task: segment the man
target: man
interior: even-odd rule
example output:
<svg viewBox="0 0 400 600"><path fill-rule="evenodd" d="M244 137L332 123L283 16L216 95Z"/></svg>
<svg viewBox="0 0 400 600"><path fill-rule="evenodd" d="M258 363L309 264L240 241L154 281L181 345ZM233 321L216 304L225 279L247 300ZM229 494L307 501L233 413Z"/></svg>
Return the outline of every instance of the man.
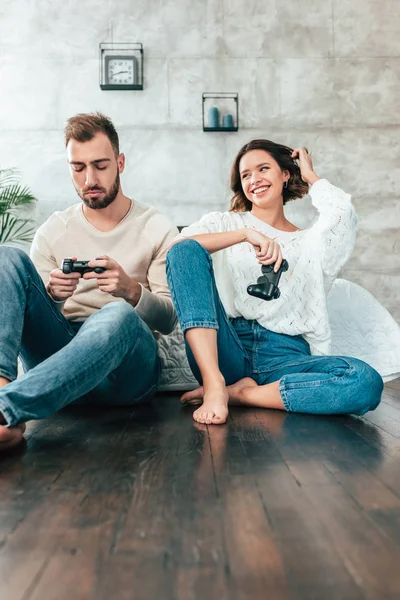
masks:
<svg viewBox="0 0 400 600"><path fill-rule="evenodd" d="M120 183L120 174L124 171L125 157L119 150L118 135L111 121L100 113L78 115L69 119L65 131L67 155L73 184L82 201L61 212L56 212L38 229L31 250L31 261L25 253L15 248L0 246L0 451L16 445L22 438L26 420L43 418L74 401L110 404L134 404L148 399L155 393L160 371L157 344L151 331L170 333L176 325L176 318L165 277L165 253L178 231L166 219L152 208L140 204L124 195ZM60 267L66 257L90 261L89 267L103 267L97 272L64 274ZM25 374L17 380L17 354L22 358Z"/></svg>

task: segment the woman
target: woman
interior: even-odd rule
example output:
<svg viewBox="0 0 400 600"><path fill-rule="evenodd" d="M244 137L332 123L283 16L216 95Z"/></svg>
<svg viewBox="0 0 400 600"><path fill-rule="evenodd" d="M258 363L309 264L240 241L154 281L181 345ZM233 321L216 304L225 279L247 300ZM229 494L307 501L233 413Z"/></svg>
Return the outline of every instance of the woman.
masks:
<svg viewBox="0 0 400 600"><path fill-rule="evenodd" d="M185 338L190 366L201 387L184 395L182 400L187 403L203 403L194 413L194 419L200 423L220 424L226 421L229 403L317 414L363 414L379 405L383 384L381 376L365 362L342 356L329 356L331 337L326 298L336 276L351 254L355 241L356 217L349 195L315 174L311 157L305 148L292 149L266 140L253 140L242 148L235 159L231 174L232 199L230 212L209 214L184 230L167 254L167 276L177 313ZM281 296L268 302L249 295L246 288L261 275L260 265L273 265L276 272L283 258L289 262L289 270L282 273L279 285ZM320 215L317 221L310 229L300 230L285 217L283 207L287 201L304 196L308 192Z"/></svg>

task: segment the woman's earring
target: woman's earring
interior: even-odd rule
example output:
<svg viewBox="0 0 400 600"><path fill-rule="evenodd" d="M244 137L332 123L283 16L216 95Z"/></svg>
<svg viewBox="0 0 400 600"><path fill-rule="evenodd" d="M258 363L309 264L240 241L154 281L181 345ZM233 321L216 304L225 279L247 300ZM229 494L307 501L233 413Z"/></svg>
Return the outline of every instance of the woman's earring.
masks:
<svg viewBox="0 0 400 600"><path fill-rule="evenodd" d="M288 187L288 183L287 179L284 183L284 187L285 189Z"/></svg>

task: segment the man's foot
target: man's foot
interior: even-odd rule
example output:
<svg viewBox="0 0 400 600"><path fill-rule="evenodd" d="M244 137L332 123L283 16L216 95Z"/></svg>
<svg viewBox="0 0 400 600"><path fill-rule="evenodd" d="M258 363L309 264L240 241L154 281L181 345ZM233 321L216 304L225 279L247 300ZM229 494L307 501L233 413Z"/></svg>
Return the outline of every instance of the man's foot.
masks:
<svg viewBox="0 0 400 600"><path fill-rule="evenodd" d="M10 428L0 424L0 452L7 450L15 446L21 442L23 438L23 434L26 428L25 424L22 423Z"/></svg>
<svg viewBox="0 0 400 600"><path fill-rule="evenodd" d="M228 405L241 405L241 393L245 388L254 387L258 387L258 385L252 378L244 378L226 388L229 398ZM189 391L182 395L180 400L182 404L187 405L197 406L202 404L204 395L204 390L202 386L194 390Z"/></svg>
<svg viewBox="0 0 400 600"><path fill-rule="evenodd" d="M228 403L229 397L225 386L223 385L208 390L203 396L203 401L201 406L193 414L193 419L199 423L212 424L221 424L225 423L228 416Z"/></svg>
<svg viewBox="0 0 400 600"><path fill-rule="evenodd" d="M13 447L17 445L21 442L23 438L23 434L26 428L26 424L21 423L16 426L8 428L9 427L4 426L5 420L1 412L0 413L0 453ZM4 378L5 377L0 377L0 389L6 386L9 382L9 380Z"/></svg>

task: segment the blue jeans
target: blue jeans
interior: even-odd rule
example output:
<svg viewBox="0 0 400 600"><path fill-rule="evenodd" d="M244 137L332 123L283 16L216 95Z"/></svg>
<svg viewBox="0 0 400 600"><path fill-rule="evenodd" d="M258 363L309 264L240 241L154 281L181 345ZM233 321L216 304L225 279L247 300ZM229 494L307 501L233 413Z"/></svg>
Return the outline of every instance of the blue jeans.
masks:
<svg viewBox="0 0 400 600"><path fill-rule="evenodd" d="M111 302L81 323L71 323L64 318L48 295L41 279L29 257L22 250L0 245L0 375L12 381L0 390L0 410L9 426L31 419L39 419L47 416L74 401L89 403L116 405L131 405L150 399L156 390L160 372L157 344L149 328L137 314L134 308L126 302ZM25 372L23 376L17 379L17 355L21 357Z"/></svg>
<svg viewBox="0 0 400 600"><path fill-rule="evenodd" d="M265 329L256 321L250 321L243 318L228 318L219 297L215 281L211 256L197 241L187 239L174 244L167 254L167 278L182 330L197 327L217 329L218 358L220 369L228 386L245 377L251 377L261 386L278 380L282 401L287 411L317 414L363 414L378 407L383 389L382 377L371 367L361 360L342 356L312 356L308 344L302 336L291 336L275 333ZM201 384L201 375L188 345L186 345L189 363L195 377Z"/></svg>

